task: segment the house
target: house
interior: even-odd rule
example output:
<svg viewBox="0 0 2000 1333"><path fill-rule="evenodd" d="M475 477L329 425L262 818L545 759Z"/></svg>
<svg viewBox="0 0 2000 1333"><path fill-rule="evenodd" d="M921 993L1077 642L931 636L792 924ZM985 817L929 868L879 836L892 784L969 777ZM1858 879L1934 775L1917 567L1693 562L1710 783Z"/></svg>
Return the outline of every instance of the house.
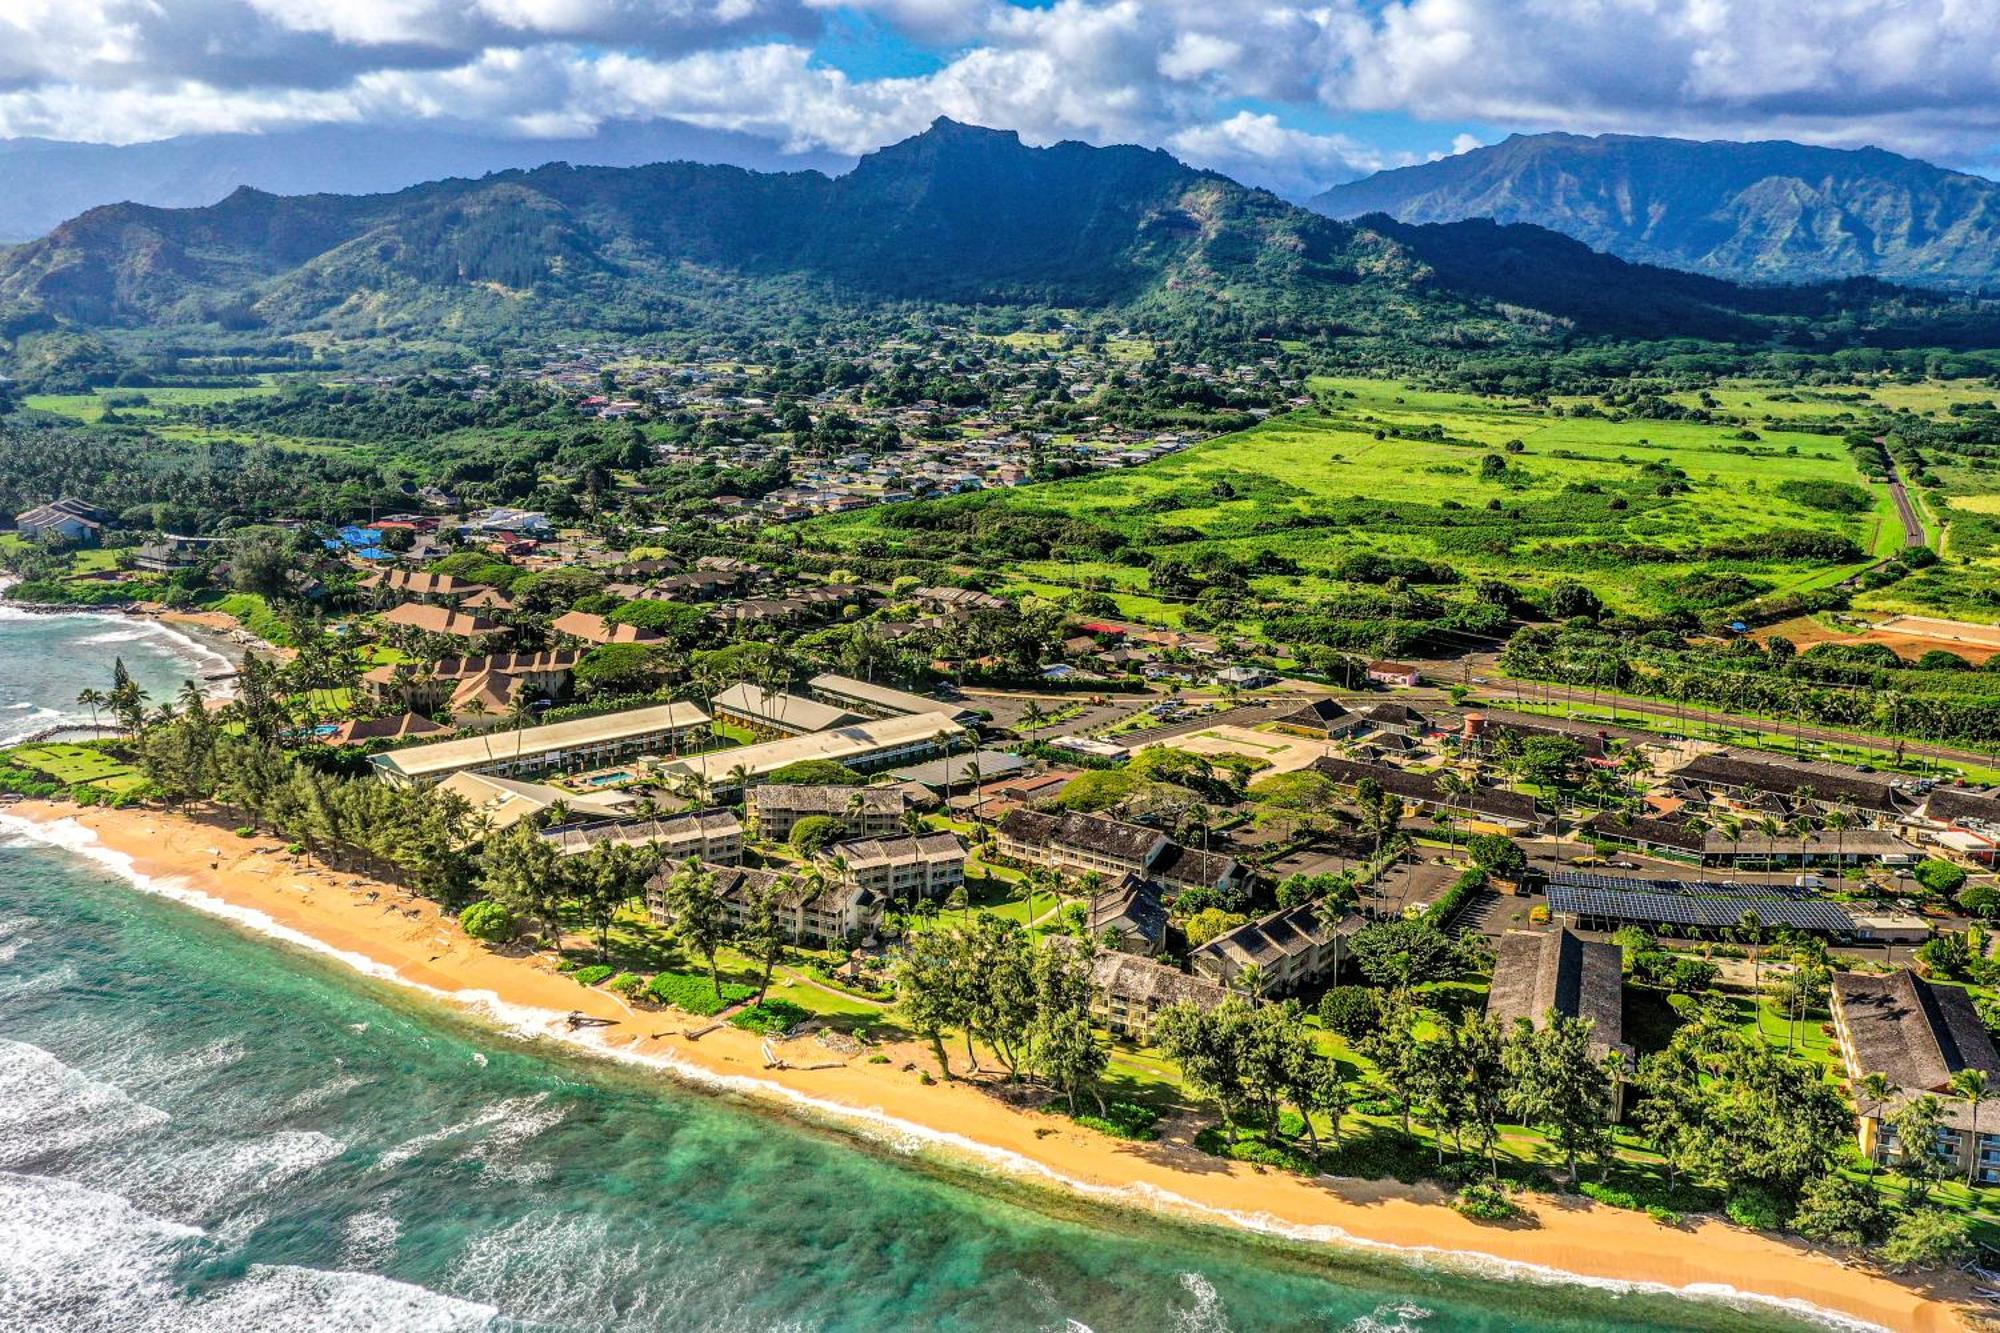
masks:
<svg viewBox="0 0 2000 1333"><path fill-rule="evenodd" d="M1587 832L1594 839L1622 844L1652 854L1700 862L1709 836L1678 821L1634 816L1605 814L1590 817L1577 824L1577 832Z"/></svg>
<svg viewBox="0 0 2000 1333"><path fill-rule="evenodd" d="M1277 683L1280 678L1276 673L1263 668L1241 665L1233 665L1213 673L1216 684L1244 689L1256 689Z"/></svg>
<svg viewBox="0 0 2000 1333"><path fill-rule="evenodd" d="M648 819L625 819L545 830L542 836L564 855L577 855L603 844L655 847L666 863L679 864L691 859L733 866L742 860L744 827L734 812L715 808Z"/></svg>
<svg viewBox="0 0 2000 1333"><path fill-rule="evenodd" d="M77 545L94 545L99 541L102 529L112 516L108 510L73 497L65 497L15 515L15 528L23 538Z"/></svg>
<svg viewBox="0 0 2000 1333"><path fill-rule="evenodd" d="M1566 928L1540 932L1508 931L1496 943L1493 977L1487 1000L1487 1014L1509 1033L1522 1021L1540 1028L1550 1012L1591 1022L1591 1049L1598 1058L1614 1056L1629 1069L1634 1062L1634 1049L1623 1040L1623 949L1616 944L1586 940ZM1622 1083L1614 1093L1613 1119L1617 1119L1622 1107Z"/></svg>
<svg viewBox="0 0 2000 1333"><path fill-rule="evenodd" d="M570 611L555 619L550 626L551 632L558 640L567 644L605 645L610 644L651 644L665 642L664 636L656 631L636 626L611 623L602 616L580 611Z"/></svg>
<svg viewBox="0 0 2000 1333"><path fill-rule="evenodd" d="M632 798L614 793L602 793L585 796L542 784L515 780L491 774L459 771L439 782L437 791L454 795L465 801L475 815L483 817L489 834L500 832L526 817L537 816L553 809L566 810L570 816L593 819L621 819L627 814Z"/></svg>
<svg viewBox="0 0 2000 1333"><path fill-rule="evenodd" d="M1362 718L1335 699L1329 697L1309 701L1271 720L1280 730L1328 740L1356 735L1364 726Z"/></svg>
<svg viewBox="0 0 2000 1333"><path fill-rule="evenodd" d="M330 733L321 737L322 743L333 746L355 745L376 742L396 742L443 734L451 729L419 714L407 712L396 716L363 720L350 720L341 724Z"/></svg>
<svg viewBox="0 0 2000 1333"><path fill-rule="evenodd" d="M1382 701L1362 711L1360 715L1362 721L1376 733L1394 735L1412 739L1420 738L1428 727L1428 722L1424 715L1406 704L1396 701Z"/></svg>
<svg viewBox="0 0 2000 1333"><path fill-rule="evenodd" d="M1232 987L1249 967L1258 969L1260 994L1285 994L1329 974L1336 979L1346 955L1348 939L1365 923L1359 915L1350 915L1330 926L1320 919L1319 904L1308 901L1237 927L1190 951L1189 962L1196 972L1221 986Z"/></svg>
<svg viewBox="0 0 2000 1333"><path fill-rule="evenodd" d="M1945 1114L1936 1149L1962 1178L1972 1164L1967 1155L1976 1152L1979 1179L1986 1184L2000 1183L2000 1114L1988 1112L1973 1143L1971 1105L1951 1094L1951 1077L1963 1069L1980 1070L2000 1085L2000 1056L1968 992L1958 987L1936 986L1905 969L1886 975L1839 973L1833 977L1831 1008L1841 1057L1853 1086L1872 1074L1882 1074L1894 1091L1887 1103L1873 1104L1861 1098L1859 1136L1862 1153L1884 1163L1902 1151L1885 1122L1910 1098L1927 1094L1942 1097Z"/></svg>
<svg viewBox="0 0 2000 1333"><path fill-rule="evenodd" d="M674 702L513 730L503 737L483 734L387 752L369 758L379 776L394 782L435 782L461 770L520 775L563 769L580 770L658 750L675 749L708 733L709 716L691 703Z"/></svg>
<svg viewBox="0 0 2000 1333"><path fill-rule="evenodd" d="M1092 1014L1116 1036L1141 1044L1150 1042L1153 1024L1162 1010L1179 1003L1191 1003L1210 1010L1230 998L1231 992L1215 983L1189 975L1171 966L1123 952L1108 952L1097 958L1092 967Z"/></svg>
<svg viewBox="0 0 2000 1333"><path fill-rule="evenodd" d="M487 646L508 635L507 628L480 615L419 602L406 602L380 615L377 622L397 637L408 639L424 635L440 635L463 640L476 649Z"/></svg>
<svg viewBox="0 0 2000 1333"><path fill-rule="evenodd" d="M899 787L871 787L832 785L765 784L753 788L749 794L749 810L759 837L768 842L784 842L801 819L821 816L840 820L851 837L878 837L901 832L908 807L908 795Z"/></svg>
<svg viewBox="0 0 2000 1333"><path fill-rule="evenodd" d="M954 754L893 770L890 775L900 782L914 783L936 792L962 793L969 784L980 783L1024 772L1030 767L1030 760L1011 752L983 748L969 754Z"/></svg>
<svg viewBox="0 0 2000 1333"><path fill-rule="evenodd" d="M1135 876L1127 876L1116 884L1095 895L1089 904L1086 922L1086 937L1114 951L1150 956L1157 954L1165 943L1168 921L1168 913L1157 886Z"/></svg>
<svg viewBox="0 0 2000 1333"><path fill-rule="evenodd" d="M1421 683L1421 673L1418 667L1410 664L1386 660L1378 660L1368 664L1366 671L1367 680L1386 685L1400 687L1415 687Z"/></svg>
<svg viewBox="0 0 2000 1333"><path fill-rule="evenodd" d="M788 693L772 692L750 682L739 682L715 695L711 703L714 714L718 719L743 727L761 736L796 736L825 730L865 719L845 709Z"/></svg>
<svg viewBox="0 0 2000 1333"><path fill-rule="evenodd" d="M891 903L912 903L920 899L941 900L963 884L967 852L965 842L952 832L856 839L833 844L815 858L827 875L857 888L868 889Z"/></svg>
<svg viewBox="0 0 2000 1333"><path fill-rule="evenodd" d="M144 571L169 574L197 567L210 551L224 543L224 539L168 534L153 542L142 544L131 553L133 567Z"/></svg>

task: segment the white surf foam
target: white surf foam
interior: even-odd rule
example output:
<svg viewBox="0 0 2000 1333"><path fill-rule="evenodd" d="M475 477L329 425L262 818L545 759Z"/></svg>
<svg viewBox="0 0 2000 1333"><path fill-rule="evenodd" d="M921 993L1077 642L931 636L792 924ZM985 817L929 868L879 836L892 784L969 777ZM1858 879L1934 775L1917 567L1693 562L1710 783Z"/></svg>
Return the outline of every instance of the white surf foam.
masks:
<svg viewBox="0 0 2000 1333"><path fill-rule="evenodd" d="M106 1143L124 1142L168 1123L167 1113L133 1099L121 1089L69 1066L47 1051L31 1044L0 1038L0 1168L13 1168L40 1162L57 1161Z"/></svg>
<svg viewBox="0 0 2000 1333"><path fill-rule="evenodd" d="M215 1240L200 1230L151 1215L119 1195L60 1180L0 1172L0 1329L63 1329L67 1333L380 1333L474 1333L491 1325L497 1310L376 1275L278 1265L253 1265L240 1277L194 1296L184 1290L172 1267L180 1256L215 1252Z"/></svg>
<svg viewBox="0 0 2000 1333"><path fill-rule="evenodd" d="M336 959L357 972L484 1015L515 1037L558 1041L618 1061L663 1071L690 1085L780 1103L812 1117L850 1128L868 1139L903 1152L937 1151L1014 1177L1056 1186L1108 1205L1135 1207L1188 1219L1223 1224L1300 1243L1358 1249L1485 1280L1522 1281L1713 1301L1744 1309L1773 1309L1842 1329L1881 1330L1881 1326L1801 1300L1769 1296L1721 1284L1698 1283L1681 1286L1583 1275L1544 1265L1435 1246L1400 1246L1353 1234L1337 1226L1297 1224L1265 1214L1211 1205L1141 1182L1113 1187L1069 1176L1033 1158L949 1131L916 1124L882 1111L816 1097L768 1080L718 1073L663 1052L640 1053L608 1043L602 1029L570 1029L566 1014L511 1003L486 990L446 991L409 980L388 965L353 951L341 950L273 920L263 912L218 900L179 879L157 879L135 871L130 856L101 846L92 831L70 819L43 824L0 813L0 826L101 864L144 891L156 893L282 941Z"/></svg>

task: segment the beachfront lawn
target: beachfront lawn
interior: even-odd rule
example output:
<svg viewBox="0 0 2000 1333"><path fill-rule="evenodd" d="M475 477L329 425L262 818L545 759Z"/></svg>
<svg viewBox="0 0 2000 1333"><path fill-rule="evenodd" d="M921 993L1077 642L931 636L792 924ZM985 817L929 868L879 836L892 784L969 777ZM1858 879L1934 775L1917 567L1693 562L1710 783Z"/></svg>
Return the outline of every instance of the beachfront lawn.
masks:
<svg viewBox="0 0 2000 1333"><path fill-rule="evenodd" d="M120 760L100 750L82 745L62 743L47 743L17 747L9 753L12 760L67 785L93 784L114 792L129 791L144 783L143 777Z"/></svg>

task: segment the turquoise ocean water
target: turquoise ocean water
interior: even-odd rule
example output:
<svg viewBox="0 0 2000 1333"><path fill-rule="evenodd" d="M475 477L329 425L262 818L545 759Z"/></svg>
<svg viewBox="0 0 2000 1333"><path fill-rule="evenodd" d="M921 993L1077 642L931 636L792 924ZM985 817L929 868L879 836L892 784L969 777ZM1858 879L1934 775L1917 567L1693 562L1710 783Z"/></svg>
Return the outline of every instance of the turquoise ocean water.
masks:
<svg viewBox="0 0 2000 1333"><path fill-rule="evenodd" d="M1799 1326L1773 1312L1573 1285L1485 1279L1107 1209L954 1168L508 1031L150 892L93 860L33 841L0 815L0 1333L275 1333L464 1330L1025 1330L1084 1331L1766 1329ZM9 644L45 646L46 625L21 639L0 619L0 681ZM74 674L92 679L108 668L108 655Z"/></svg>
<svg viewBox="0 0 2000 1333"><path fill-rule="evenodd" d="M90 712L74 703L79 692L87 688L109 690L114 661L122 659L132 677L156 704L172 700L186 681L229 669L229 661L164 625L140 619L91 614L44 615L0 605L0 746L11 744L58 724L89 722Z"/></svg>

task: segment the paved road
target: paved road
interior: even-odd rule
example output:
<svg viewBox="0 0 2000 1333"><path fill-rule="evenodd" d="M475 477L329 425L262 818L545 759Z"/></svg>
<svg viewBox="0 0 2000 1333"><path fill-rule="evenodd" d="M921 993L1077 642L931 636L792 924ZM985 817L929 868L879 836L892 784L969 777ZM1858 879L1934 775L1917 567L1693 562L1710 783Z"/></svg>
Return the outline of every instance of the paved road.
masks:
<svg viewBox="0 0 2000 1333"><path fill-rule="evenodd" d="M1892 462L1888 475L1888 486L1905 531L1905 547L1922 546L1926 544L1925 530L1898 470Z"/></svg>

